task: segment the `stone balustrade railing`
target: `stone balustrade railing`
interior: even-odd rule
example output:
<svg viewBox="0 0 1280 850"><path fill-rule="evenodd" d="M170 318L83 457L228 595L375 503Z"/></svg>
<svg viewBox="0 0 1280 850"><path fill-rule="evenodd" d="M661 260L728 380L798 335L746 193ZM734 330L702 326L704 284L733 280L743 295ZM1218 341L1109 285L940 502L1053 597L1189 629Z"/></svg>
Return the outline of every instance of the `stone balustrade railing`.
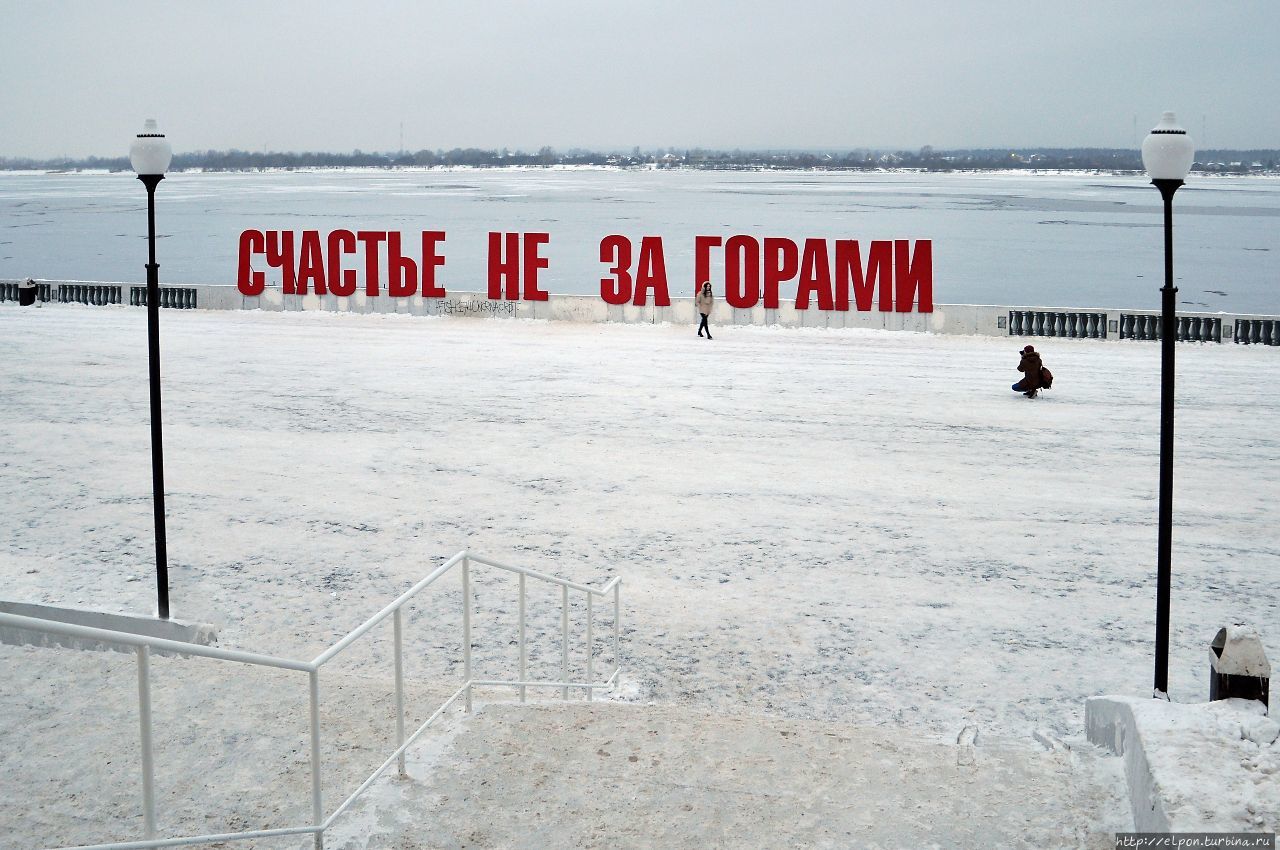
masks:
<svg viewBox="0 0 1280 850"><path fill-rule="evenodd" d="M935 304L934 313L918 313L799 310L785 301L777 309L732 307L719 298L711 317L712 325L770 325L805 328L855 328L970 335L1158 341L1162 330L1159 310L1090 309L1011 306ZM692 298L673 298L670 307L610 305L595 295L553 295L541 302L490 300L481 292L454 292L443 298L368 296L360 292L348 297L286 294L271 288L259 296L243 296L234 285L161 285L161 308L193 309L389 313L430 316L517 318L586 322L697 324ZM1210 343L1228 342L1280 346L1280 316L1179 312L1177 333L1180 341ZM96 306L122 304L126 289L131 306L146 306L146 287L134 284L81 281L39 281L37 300L43 303L77 303ZM18 281L0 281L0 302L18 301Z"/></svg>

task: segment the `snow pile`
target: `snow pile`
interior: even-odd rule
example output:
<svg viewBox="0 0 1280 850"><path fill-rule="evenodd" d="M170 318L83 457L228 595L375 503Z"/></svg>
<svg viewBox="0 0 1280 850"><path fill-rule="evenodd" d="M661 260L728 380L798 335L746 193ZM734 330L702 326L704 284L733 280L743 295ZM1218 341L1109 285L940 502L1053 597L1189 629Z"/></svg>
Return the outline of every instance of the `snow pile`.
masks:
<svg viewBox="0 0 1280 850"><path fill-rule="evenodd" d="M1221 831L1244 830L1280 833L1280 722L1266 716L1262 702L1231 699L1199 704L1185 705L1155 700L1134 701L1134 717L1166 814L1174 831Z"/></svg>

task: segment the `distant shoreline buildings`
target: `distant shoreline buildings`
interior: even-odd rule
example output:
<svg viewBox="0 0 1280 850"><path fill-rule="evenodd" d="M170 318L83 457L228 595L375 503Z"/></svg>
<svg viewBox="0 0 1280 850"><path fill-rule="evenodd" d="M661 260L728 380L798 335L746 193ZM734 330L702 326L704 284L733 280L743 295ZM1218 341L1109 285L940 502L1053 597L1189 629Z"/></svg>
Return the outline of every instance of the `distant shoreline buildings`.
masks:
<svg viewBox="0 0 1280 850"><path fill-rule="evenodd" d="M674 168L700 170L813 170L836 171L915 170L931 172L968 171L1030 172L1061 171L1142 172L1142 164L1138 150L1107 148L1020 148L939 150L926 146L914 151L865 149L814 151L795 150L731 151L697 148L634 149L628 153L571 149L562 153L545 146L535 153L507 150L464 149L387 153L278 152L208 151L175 154L170 170L249 171L269 169L475 167L480 168L582 166L622 168ZM1235 150L1212 149L1199 152L1194 172L1255 175L1280 175L1280 149ZM124 171L130 168L127 157L43 158L0 157L0 170L35 170L58 171L93 170Z"/></svg>

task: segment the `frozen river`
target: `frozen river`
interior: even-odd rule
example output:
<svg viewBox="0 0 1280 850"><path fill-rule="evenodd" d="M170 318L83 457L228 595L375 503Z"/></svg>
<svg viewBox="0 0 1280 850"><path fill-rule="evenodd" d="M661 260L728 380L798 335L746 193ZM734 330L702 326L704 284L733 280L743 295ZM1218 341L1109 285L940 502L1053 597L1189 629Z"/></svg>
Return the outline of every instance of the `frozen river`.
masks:
<svg viewBox="0 0 1280 850"><path fill-rule="evenodd" d="M693 290L693 238L698 235L933 240L936 302L1158 308L1162 278L1162 238L1159 195L1141 176L778 172L634 171L595 169L494 169L490 170L330 171L171 174L158 189L159 256L163 283L234 283L238 236L242 230L445 230L443 282L450 290L483 290L487 231L543 231L551 234L541 285L553 293L595 293L608 268L599 261L599 240L609 234L662 236L672 295ZM131 173L0 173L0 277L143 281L146 194ZM1181 309L1280 314L1280 179L1193 177L1176 197L1176 265Z"/></svg>

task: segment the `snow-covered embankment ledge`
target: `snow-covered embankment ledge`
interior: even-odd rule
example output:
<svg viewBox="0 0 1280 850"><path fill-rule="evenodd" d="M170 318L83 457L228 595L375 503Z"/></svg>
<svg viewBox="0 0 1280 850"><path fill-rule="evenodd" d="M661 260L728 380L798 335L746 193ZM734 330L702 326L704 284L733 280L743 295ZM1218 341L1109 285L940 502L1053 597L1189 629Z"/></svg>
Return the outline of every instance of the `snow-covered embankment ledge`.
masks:
<svg viewBox="0 0 1280 850"><path fill-rule="evenodd" d="M1124 757L1136 831L1145 832L1280 832L1280 722L1267 716L1264 704L1252 700L1230 699L1200 704L1178 704L1160 700L1118 696L1100 696L1086 700L1086 723L1088 739Z"/></svg>

